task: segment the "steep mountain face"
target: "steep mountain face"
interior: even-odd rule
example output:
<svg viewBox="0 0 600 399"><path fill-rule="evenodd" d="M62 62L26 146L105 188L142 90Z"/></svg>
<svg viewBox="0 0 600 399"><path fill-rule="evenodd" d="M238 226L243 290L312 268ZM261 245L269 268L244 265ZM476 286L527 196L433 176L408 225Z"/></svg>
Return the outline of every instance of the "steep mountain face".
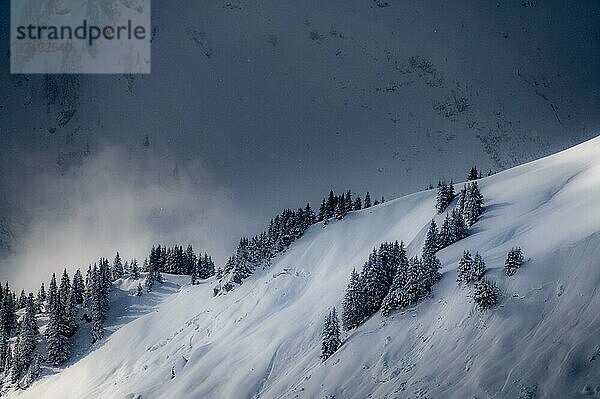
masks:
<svg viewBox="0 0 600 399"><path fill-rule="evenodd" d="M26 194L15 188L22 177L53 170L57 181L67 171L89 162L105 146L121 146L132 160L127 167L145 170L137 160L150 158L157 163L196 174L200 166L227 188L255 225L282 207L296 205L298 197L315 200L333 184L395 197L422 187L445 171L446 177L458 179L473 163L498 170L544 156L590 138L600 123L600 85L595 72L600 69L600 51L598 44L600 5L596 2L580 2L576 8L561 1L500 1L488 3L461 1L451 5L433 1L410 2L358 0L313 1L285 4L279 1L215 0L205 1L160 2L153 5L152 75L145 76L10 76L3 67L0 82L6 95L0 97L0 186L11 195L5 212L9 214ZM1 36L8 37L8 2L2 6ZM7 41L0 42L1 53L8 55ZM143 151L146 134L150 149ZM8 57L2 57L2 64L8 67Z"/></svg>
<svg viewBox="0 0 600 399"><path fill-rule="evenodd" d="M211 281L199 286L186 285L156 306L156 310L122 326L94 351L60 373L42 379L16 397L77 398L85 397L142 398L193 397L197 398L434 397L576 397L580 395L600 395L599 294L600 278L600 206L597 199L600 194L600 137L566 151L480 180L486 208L481 218L470 230L469 237L441 250L438 255L443 265L441 281L434 287L433 295L410 309L383 317L378 313L345 337L342 347L324 363L319 360L321 325L331 305L339 308L351 270L360 268L373 248L384 241L405 240L410 255L419 254L428 224L435 215L435 191L418 192L347 216L326 226L314 225L266 270L260 270L225 296L213 297ZM484 312L475 309L467 288L456 286L456 266L464 250L481 253L488 266L487 277L497 283L503 295L498 307ZM507 277L502 270L507 251L514 246L522 246L527 262L513 277Z"/></svg>

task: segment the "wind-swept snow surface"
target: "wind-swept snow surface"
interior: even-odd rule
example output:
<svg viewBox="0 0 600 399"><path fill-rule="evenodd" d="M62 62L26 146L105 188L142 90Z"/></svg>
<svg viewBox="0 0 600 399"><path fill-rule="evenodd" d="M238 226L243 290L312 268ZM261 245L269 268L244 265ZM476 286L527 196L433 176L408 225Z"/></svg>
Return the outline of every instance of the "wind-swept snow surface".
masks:
<svg viewBox="0 0 600 399"><path fill-rule="evenodd" d="M271 268L259 271L226 296L213 297L211 281L199 286L185 286L149 312L112 333L101 347L62 372L41 380L18 395L23 398L281 398L508 397L512 398L600 396L600 187L600 137L561 153L480 180L486 211L470 231L469 237L439 252L443 275L432 296L405 312L396 312L385 319L378 313L347 336L341 348L323 364L319 359L321 326L330 306L340 306L351 269L361 267L373 247L384 241L405 240L410 255L420 252L428 222L435 216L435 190L417 193L350 215L325 227L315 225L276 260ZM487 277L497 283L503 293L499 306L483 313L475 309L467 288L456 286L456 265L464 250L481 253L488 267ZM521 245L528 261L511 278L504 275L502 267L509 248Z"/></svg>

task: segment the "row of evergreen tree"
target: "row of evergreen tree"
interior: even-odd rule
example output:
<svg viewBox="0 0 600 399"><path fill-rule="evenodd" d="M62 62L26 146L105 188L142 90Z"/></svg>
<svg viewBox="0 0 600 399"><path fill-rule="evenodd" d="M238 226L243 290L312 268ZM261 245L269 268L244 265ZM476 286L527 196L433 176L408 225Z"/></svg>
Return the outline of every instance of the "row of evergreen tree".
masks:
<svg viewBox="0 0 600 399"><path fill-rule="evenodd" d="M216 273L214 261L207 253L196 255L192 245L188 245L185 252L180 244L170 248L159 245L151 248L150 255L144 262L143 267L143 271L147 273L145 285L148 292L152 291L155 283L162 283L162 273L165 273L190 276L192 285L198 284L199 280L211 278Z"/></svg>
<svg viewBox="0 0 600 399"><path fill-rule="evenodd" d="M333 190L330 190L329 195L322 200L317 217L317 222L324 221L324 222L333 217L341 220L348 212L369 208L384 202L386 201L383 196L380 201L377 199L372 203L369 191L365 194L364 202L358 195L355 200L351 191L349 190L344 194L336 195Z"/></svg>
<svg viewBox="0 0 600 399"><path fill-rule="evenodd" d="M267 266L275 255L285 250L292 242L301 237L304 233L316 220L315 214L308 203L304 209L300 208L295 211L286 209L271 220L267 230L251 238L242 237L234 255L230 257L223 268L217 270L217 277L223 284L215 289L215 295L222 290L227 291L233 288L233 284L239 284L253 273L259 266Z"/></svg>
<svg viewBox="0 0 600 399"><path fill-rule="evenodd" d="M332 189L327 198L323 198L318 215L316 215L308 202L304 208L299 208L295 211L286 209L271 220L267 230L251 238L245 237L241 238L234 254L227 261L223 269L217 268L216 273L219 283L214 290L214 295L231 290L235 284L239 284L253 273L259 266L267 267L271 259L286 249L292 242L301 237L308 228L315 223L322 221L326 224L328 219L335 217L341 219L349 212L366 208L383 203L386 199L376 200L372 203L369 191L365 196L364 201L358 196L355 200L351 191L337 196Z"/></svg>

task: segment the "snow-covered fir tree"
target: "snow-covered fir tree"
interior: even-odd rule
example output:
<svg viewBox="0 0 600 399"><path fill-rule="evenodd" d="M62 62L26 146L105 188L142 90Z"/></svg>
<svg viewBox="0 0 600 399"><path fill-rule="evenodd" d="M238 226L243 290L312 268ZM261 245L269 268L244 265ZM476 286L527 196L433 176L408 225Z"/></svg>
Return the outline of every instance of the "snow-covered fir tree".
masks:
<svg viewBox="0 0 600 399"><path fill-rule="evenodd" d="M131 263L131 269L130 276L132 279L136 279L136 280L140 278L140 272L138 264L136 259L133 259Z"/></svg>
<svg viewBox="0 0 600 399"><path fill-rule="evenodd" d="M36 339L35 322L35 316L34 309L27 307L20 325L20 330L16 346L15 357L13 361L14 362L15 374L18 379L22 377L31 363L35 348L37 343Z"/></svg>
<svg viewBox="0 0 600 399"><path fill-rule="evenodd" d="M196 267L197 267L197 272L198 278L202 279L206 279L211 277L215 275L215 265L212 259L206 252L203 256L199 256Z"/></svg>
<svg viewBox="0 0 600 399"><path fill-rule="evenodd" d="M36 314L39 313L36 302L34 298L33 293L29 293L27 300L26 307L26 311L30 312L33 316L31 319L32 327L33 330L35 334L39 334L39 330L37 322Z"/></svg>
<svg viewBox="0 0 600 399"><path fill-rule="evenodd" d="M322 342L321 357L322 361L324 361L337 351L341 345L340 330L339 322L335 306L329 313L325 321L323 330L322 335Z"/></svg>
<svg viewBox="0 0 600 399"><path fill-rule="evenodd" d="M425 257L436 253L439 247L439 242L437 226L433 219L430 223L426 236L424 245L423 250L423 257Z"/></svg>
<svg viewBox="0 0 600 399"><path fill-rule="evenodd" d="M347 287L342 307L342 313L341 315L343 328L346 330L350 330L361 324L365 317L365 302L363 290L359 275L354 268L350 276L350 281Z"/></svg>
<svg viewBox="0 0 600 399"><path fill-rule="evenodd" d="M12 292L7 281L2 294L2 299L0 313L0 328L4 329L9 334L16 326L16 307Z"/></svg>
<svg viewBox="0 0 600 399"><path fill-rule="evenodd" d="M417 302L420 297L423 290L420 280L422 265L420 259L415 256L408 261L408 265L406 279L406 283L399 289L395 290L395 303L394 301L395 308L402 309L417 303Z"/></svg>
<svg viewBox="0 0 600 399"><path fill-rule="evenodd" d="M482 311L493 307L497 304L500 295L500 291L495 283L486 279L482 279L484 280L479 281L474 285L472 297L478 309Z"/></svg>
<svg viewBox="0 0 600 399"><path fill-rule="evenodd" d="M335 208L334 215L337 219L341 219L344 218L347 212L346 200L345 195L342 194L338 199L337 203Z"/></svg>
<svg viewBox="0 0 600 399"><path fill-rule="evenodd" d="M440 182L438 185L438 191L436 199L436 209L439 214L443 213L454 198L455 194L453 183L448 184L445 182Z"/></svg>
<svg viewBox="0 0 600 399"><path fill-rule="evenodd" d="M504 267L504 271L507 276L511 276L515 274L517 270L521 267L524 262L524 256L522 251L520 247L514 247L508 252Z"/></svg>
<svg viewBox="0 0 600 399"><path fill-rule="evenodd" d="M120 256L119 252L117 252L113 262L112 270L112 279L113 281L123 277L124 273L124 271L121 257Z"/></svg>
<svg viewBox="0 0 600 399"><path fill-rule="evenodd" d="M143 289L140 283L138 283L137 292L136 291L136 296L142 296L143 292Z"/></svg>
<svg viewBox="0 0 600 399"><path fill-rule="evenodd" d="M26 298L27 300L26 294L24 289L23 288L20 294L17 303L17 309L23 309L26 305Z"/></svg>
<svg viewBox="0 0 600 399"><path fill-rule="evenodd" d="M35 380L37 380L40 375L41 371L41 364L40 355L36 353L33 357L31 364L24 379L25 387L29 387Z"/></svg>
<svg viewBox="0 0 600 399"><path fill-rule="evenodd" d="M70 356L71 350L68 338L64 335L62 307L58 289L56 285L56 278L54 273L49 286L48 301L48 322L45 334L47 343L48 362L52 365L56 366L65 362Z"/></svg>
<svg viewBox="0 0 600 399"><path fill-rule="evenodd" d="M76 304L83 304L84 300L85 290L85 285L81 271L77 269L73 276L73 280L71 288L72 289Z"/></svg>
<svg viewBox="0 0 600 399"><path fill-rule="evenodd" d="M470 170L467 176L467 181L471 181L476 180L478 179L480 174L475 166L473 166Z"/></svg>
<svg viewBox="0 0 600 399"><path fill-rule="evenodd" d="M479 189L477 182L473 182L471 183L467 183L463 196L464 196L464 200L462 206L462 213L466 226L469 227L473 225L479 218L483 211L483 197Z"/></svg>
<svg viewBox="0 0 600 399"><path fill-rule="evenodd" d="M367 191L365 196L364 203L364 208L368 208L372 206L370 195L368 191Z"/></svg>
<svg viewBox="0 0 600 399"><path fill-rule="evenodd" d="M459 263L457 269L457 281L460 285L461 283L468 284L473 283L478 281L482 278L485 273L485 263L479 253L476 253L474 259L468 250L465 250L462 257Z"/></svg>
<svg viewBox="0 0 600 399"><path fill-rule="evenodd" d="M438 239L438 249L442 249L454 243L454 238L452 226L452 221L449 214L447 212L439 232Z"/></svg>
<svg viewBox="0 0 600 399"><path fill-rule="evenodd" d="M363 267L361 275L361 280L363 288L363 292L365 303L364 311L367 318L379 310L380 306L388 291L391 284L388 271L385 268L375 248L370 255L368 260Z"/></svg>
<svg viewBox="0 0 600 399"><path fill-rule="evenodd" d="M78 328L77 317L77 307L76 296L73 289L71 290L65 304L64 316L65 334L67 337L71 337L76 332Z"/></svg>
<svg viewBox="0 0 600 399"><path fill-rule="evenodd" d="M60 285L58 289L58 295L60 299L62 308L65 309L67 305L67 301L70 295L71 291L71 285L70 278L67 272L66 268L65 268L61 277L61 281Z"/></svg>
<svg viewBox="0 0 600 399"><path fill-rule="evenodd" d="M450 217L451 221L451 232L452 240L451 238L452 243L456 242L463 239L467 237L468 233L468 229L463 218L461 213L460 213L455 209L453 209Z"/></svg>
<svg viewBox="0 0 600 399"><path fill-rule="evenodd" d="M198 268L199 268L197 264L192 270L192 272L190 276L190 281L191 285L195 285L199 284Z"/></svg>
<svg viewBox="0 0 600 399"><path fill-rule="evenodd" d="M96 265L93 266L91 280L91 307L92 329L92 343L93 343L103 338L104 334L104 330L103 329L105 317L104 307L102 303L103 301L103 286L101 273Z"/></svg>
<svg viewBox="0 0 600 399"><path fill-rule="evenodd" d="M353 210L361 210L362 208L362 202L361 198L357 196L356 200L354 202L353 206Z"/></svg>
<svg viewBox="0 0 600 399"><path fill-rule="evenodd" d="M6 361L7 356L10 350L10 348L8 340L10 338L9 335L4 329L0 329L0 373L3 373L5 371Z"/></svg>
<svg viewBox="0 0 600 399"><path fill-rule="evenodd" d="M38 308L39 311L42 311L45 304L47 298L46 296L46 292L45 287L43 282L42 282L36 298L36 304Z"/></svg>
<svg viewBox="0 0 600 399"><path fill-rule="evenodd" d="M401 242L399 248L397 266L396 272L393 278L393 280L388 292L382 303L381 307L382 315L387 316L391 311L391 310L400 308L400 296L403 289L408 281L409 264L403 241Z"/></svg>

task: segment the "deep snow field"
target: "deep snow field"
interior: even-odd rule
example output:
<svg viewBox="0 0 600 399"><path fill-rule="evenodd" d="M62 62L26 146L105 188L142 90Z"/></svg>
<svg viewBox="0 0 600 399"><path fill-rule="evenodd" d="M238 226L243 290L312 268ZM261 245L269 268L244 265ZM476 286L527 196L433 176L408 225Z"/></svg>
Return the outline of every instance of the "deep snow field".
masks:
<svg viewBox="0 0 600 399"><path fill-rule="evenodd" d="M352 268L360 269L373 248L384 241L404 240L410 256L420 253L428 223L435 217L439 226L444 215L435 215L435 190L415 193L368 209L348 214L343 220L314 225L266 270L260 270L227 295L213 297L213 280L194 287L181 277L169 276L161 293L132 297L127 294L138 282L118 282L117 287L126 291L113 306L110 324L114 330L88 354L57 374L43 377L29 389L15 394L20 398L343 398L467 398L600 397L600 137L560 153L480 180L485 206L481 219L470 229L469 237L439 251L443 276L432 296L406 311L393 313L384 319L379 312L347 336L341 348L323 364L319 358L323 321L331 305L339 309ZM455 267L464 250L481 253L488 267L487 277L497 283L503 293L498 307L483 313L475 309L467 288L457 287ZM502 269L506 254L512 246L521 246L528 261L513 277L505 276Z"/></svg>

